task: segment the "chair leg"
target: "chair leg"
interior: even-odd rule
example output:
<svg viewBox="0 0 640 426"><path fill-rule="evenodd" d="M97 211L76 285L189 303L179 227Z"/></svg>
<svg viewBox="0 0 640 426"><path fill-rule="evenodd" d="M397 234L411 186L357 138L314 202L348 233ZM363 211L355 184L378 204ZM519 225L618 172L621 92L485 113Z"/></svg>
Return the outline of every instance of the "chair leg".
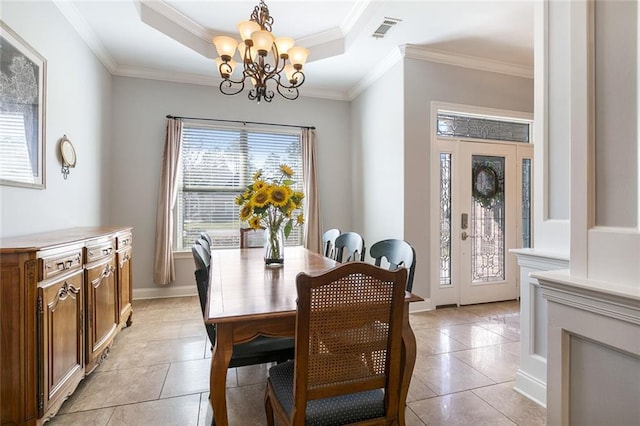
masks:
<svg viewBox="0 0 640 426"><path fill-rule="evenodd" d="M274 426L274 421L273 410L271 402L269 389L267 388L266 392L265 393L265 412L268 426Z"/></svg>

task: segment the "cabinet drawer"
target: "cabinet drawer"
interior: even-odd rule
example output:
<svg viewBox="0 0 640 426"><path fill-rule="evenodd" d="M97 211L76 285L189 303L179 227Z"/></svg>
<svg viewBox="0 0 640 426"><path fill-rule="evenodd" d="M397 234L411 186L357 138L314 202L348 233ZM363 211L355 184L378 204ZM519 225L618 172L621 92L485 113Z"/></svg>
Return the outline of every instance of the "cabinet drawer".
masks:
<svg viewBox="0 0 640 426"><path fill-rule="evenodd" d="M44 256L39 259L40 265L40 274L39 281L41 281L55 276L61 273L75 269L81 268L83 264L82 253L82 249L78 247L78 249L71 251L48 256Z"/></svg>
<svg viewBox="0 0 640 426"><path fill-rule="evenodd" d="M132 243L132 233L122 233L117 235L117 250L121 250L128 247L131 247Z"/></svg>
<svg viewBox="0 0 640 426"><path fill-rule="evenodd" d="M108 257L115 253L115 238L110 238L110 239L91 242L86 246L86 262L88 263Z"/></svg>

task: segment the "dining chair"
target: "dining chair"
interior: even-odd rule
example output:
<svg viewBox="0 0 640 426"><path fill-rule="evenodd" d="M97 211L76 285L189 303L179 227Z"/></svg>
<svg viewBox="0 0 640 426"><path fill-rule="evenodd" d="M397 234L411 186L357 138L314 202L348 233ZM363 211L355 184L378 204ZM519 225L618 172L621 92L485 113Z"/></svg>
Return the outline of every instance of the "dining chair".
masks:
<svg viewBox="0 0 640 426"><path fill-rule="evenodd" d="M375 261L375 266L381 266L383 257L388 264L388 269L393 270L403 267L409 269L407 280L406 290L411 292L412 290L416 264L416 256L415 249L406 241L398 239L385 239L377 242L370 247L369 254Z"/></svg>
<svg viewBox="0 0 640 426"><path fill-rule="evenodd" d="M300 272L296 279L298 298L295 339L297 343L295 360L270 367L265 398L265 408L268 426L274 425L274 415L281 424L292 425L397 424L400 407L399 400L401 381L402 333L406 269L391 271L367 263L357 261L343 264L315 277ZM347 342L339 351L330 351L325 344L326 339Z"/></svg>
<svg viewBox="0 0 640 426"><path fill-rule="evenodd" d="M361 235L355 232L347 232L339 235L335 240L334 248L335 252L335 256L333 259L339 262L347 261L364 261L365 257L365 242Z"/></svg>
<svg viewBox="0 0 640 426"><path fill-rule="evenodd" d="M257 230L250 228L240 228L240 248L247 248L264 247L264 235L265 229L261 228Z"/></svg>
<svg viewBox="0 0 640 426"><path fill-rule="evenodd" d="M210 236L206 231L202 231L200 234L200 238L201 238L208 242L209 246L212 246L212 240Z"/></svg>
<svg viewBox="0 0 640 426"><path fill-rule="evenodd" d="M254 339L244 343L234 345L231 359L229 363L229 368L273 362L281 363L294 358L294 338L280 338L259 336ZM196 284L203 318L205 314L207 301L211 266L210 262L211 256L210 252L205 250L202 245L194 243L192 247L192 252L196 266L195 273ZM215 346L216 338L216 329L214 325L205 323L205 327L212 347Z"/></svg>
<svg viewBox="0 0 640 426"><path fill-rule="evenodd" d="M335 255L334 253L335 249L335 239L340 235L341 231L337 228L333 228L328 230L324 232L322 236L323 248L323 256L334 259Z"/></svg>
<svg viewBox="0 0 640 426"><path fill-rule="evenodd" d="M211 248L211 243L207 240L201 236L200 236L193 242L203 247L209 252L210 252Z"/></svg>

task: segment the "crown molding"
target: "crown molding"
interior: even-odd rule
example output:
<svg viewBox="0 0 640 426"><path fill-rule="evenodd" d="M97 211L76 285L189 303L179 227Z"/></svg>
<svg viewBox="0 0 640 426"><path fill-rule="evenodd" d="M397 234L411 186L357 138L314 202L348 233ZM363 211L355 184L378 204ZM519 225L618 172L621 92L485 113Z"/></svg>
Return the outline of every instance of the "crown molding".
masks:
<svg viewBox="0 0 640 426"><path fill-rule="evenodd" d="M175 72L139 67L119 66L111 73L115 76L129 77L180 83L194 84L206 86L219 86L221 79L213 76L205 76L197 74L193 74L180 72Z"/></svg>
<svg viewBox="0 0 640 426"><path fill-rule="evenodd" d="M344 36L354 29L354 28L365 12L372 0L357 0L352 8L346 16L340 26L340 30Z"/></svg>
<svg viewBox="0 0 640 426"><path fill-rule="evenodd" d="M139 0L140 7L147 7L151 10L161 15L180 27L185 30L208 43L212 40L214 33L196 22L176 9L172 7L164 1L150 0Z"/></svg>
<svg viewBox="0 0 640 426"><path fill-rule="evenodd" d="M414 45L406 44L399 47L403 57L408 58L457 66L479 70L504 74L533 79L533 67L530 67L517 64L507 63L479 57L451 53L434 49L421 47Z"/></svg>
<svg viewBox="0 0 640 426"><path fill-rule="evenodd" d="M85 20L72 2L61 0L53 0L54 5L56 6L82 39L112 75L117 66L117 63Z"/></svg>
<svg viewBox="0 0 640 426"><path fill-rule="evenodd" d="M112 73L115 76L129 77L185 84L192 84L204 86L218 87L223 79L213 76L204 76L196 74L168 72L169 71L161 71L154 69L135 67L118 66ZM344 92L324 89L300 88L300 97L318 98L322 99L346 101L350 100Z"/></svg>

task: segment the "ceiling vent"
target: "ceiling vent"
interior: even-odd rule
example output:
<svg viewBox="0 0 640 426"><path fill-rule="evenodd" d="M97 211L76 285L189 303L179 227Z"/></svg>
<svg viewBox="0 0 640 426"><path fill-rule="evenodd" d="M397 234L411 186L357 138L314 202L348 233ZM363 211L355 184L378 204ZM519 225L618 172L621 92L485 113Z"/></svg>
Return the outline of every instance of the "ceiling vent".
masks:
<svg viewBox="0 0 640 426"><path fill-rule="evenodd" d="M377 38L383 38L390 29L398 23L402 21L401 19L385 17L383 21L375 31L372 35L372 37Z"/></svg>

